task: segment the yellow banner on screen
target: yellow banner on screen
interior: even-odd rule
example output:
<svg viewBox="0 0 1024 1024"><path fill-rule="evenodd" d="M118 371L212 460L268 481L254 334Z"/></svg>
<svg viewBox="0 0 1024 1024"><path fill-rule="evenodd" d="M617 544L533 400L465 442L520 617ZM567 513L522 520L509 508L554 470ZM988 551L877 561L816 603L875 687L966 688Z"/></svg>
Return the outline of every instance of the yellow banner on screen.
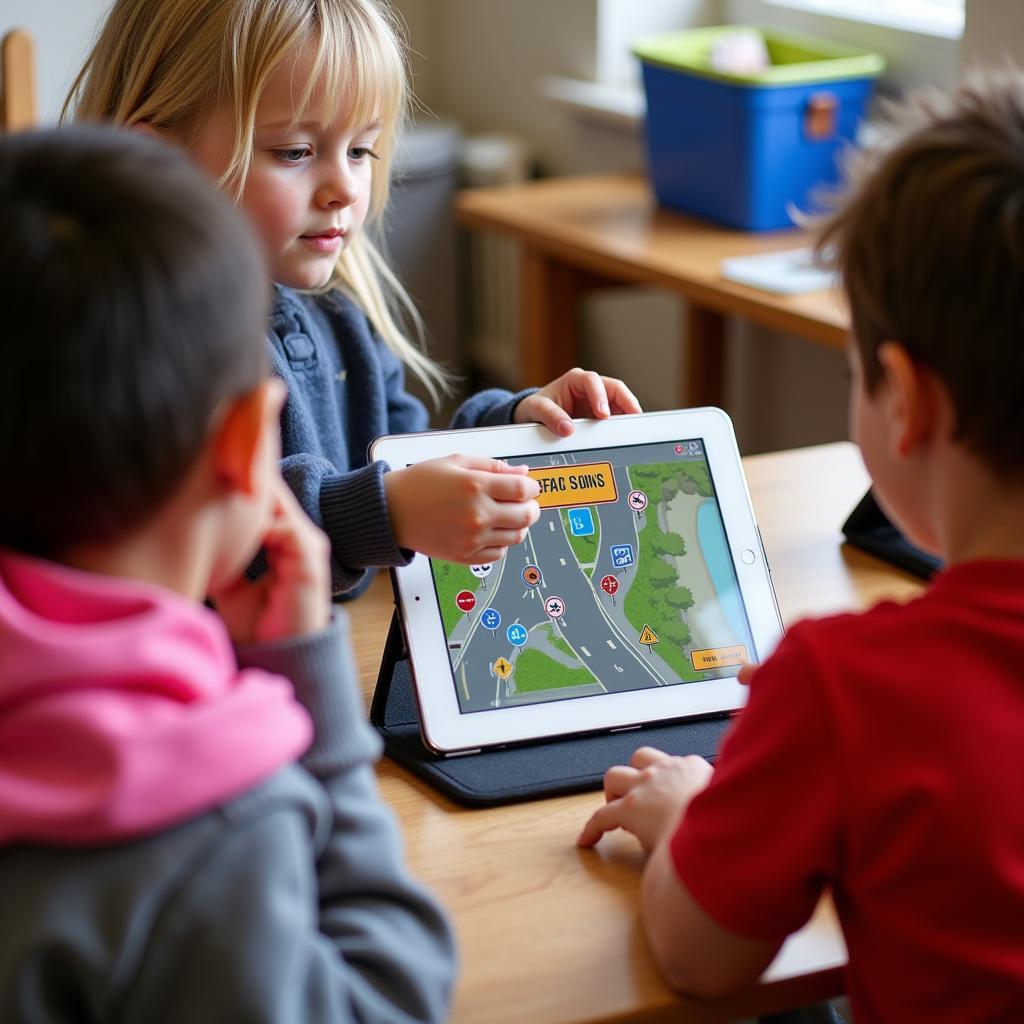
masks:
<svg viewBox="0 0 1024 1024"><path fill-rule="evenodd" d="M748 661L746 645L738 644L724 647L690 651L691 662L695 671L705 671L718 668L737 667Z"/></svg>
<svg viewBox="0 0 1024 1024"><path fill-rule="evenodd" d="M530 469L529 475L539 482L542 490L537 499L541 508L569 507L614 502L618 497L614 475L611 464L607 462L578 464Z"/></svg>

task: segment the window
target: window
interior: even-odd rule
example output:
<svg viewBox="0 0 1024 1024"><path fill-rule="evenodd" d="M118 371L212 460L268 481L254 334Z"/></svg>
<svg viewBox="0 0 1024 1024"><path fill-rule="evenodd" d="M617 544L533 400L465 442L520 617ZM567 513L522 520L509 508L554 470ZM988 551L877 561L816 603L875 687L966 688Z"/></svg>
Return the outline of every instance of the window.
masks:
<svg viewBox="0 0 1024 1024"><path fill-rule="evenodd" d="M765 0L768 5L825 14L949 38L958 39L963 34L965 0Z"/></svg>

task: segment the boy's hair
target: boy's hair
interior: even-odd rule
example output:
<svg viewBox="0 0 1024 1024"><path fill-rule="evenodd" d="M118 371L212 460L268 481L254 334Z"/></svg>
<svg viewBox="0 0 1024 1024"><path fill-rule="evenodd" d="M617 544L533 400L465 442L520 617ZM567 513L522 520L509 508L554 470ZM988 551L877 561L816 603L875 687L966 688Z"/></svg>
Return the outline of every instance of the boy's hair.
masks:
<svg viewBox="0 0 1024 1024"><path fill-rule="evenodd" d="M916 362L931 369L949 390L955 407L957 437L993 471L1016 477L1024 476L1024 420L1019 409L1024 378L1024 77L1006 74L970 80L950 96L934 92L919 93L890 110L891 133L877 151L850 158L848 190L822 227L818 250L839 269L850 304L853 336L861 357L868 392L873 394L882 376L877 351L884 341L901 343Z"/></svg>
<svg viewBox="0 0 1024 1024"><path fill-rule="evenodd" d="M265 328L269 296L262 257L244 220L182 153L137 133L104 128L69 128L0 138L0 304L7 322L3 371L0 375L0 445L4 500L0 504L0 544L40 557L57 557L75 544L117 542L156 514L193 465L222 403L255 387L266 373Z"/></svg>
<svg viewBox="0 0 1024 1024"><path fill-rule="evenodd" d="M232 156L220 187L239 197L251 163L256 109L270 74L304 42L316 47L315 67L327 74L328 94L351 102L350 125L379 119L383 127L375 148L368 229L378 226L386 208L396 139L406 122L410 100L405 45L396 15L380 0L116 0L64 106L63 117L128 125L145 122L188 147L210 111L224 104L234 112L236 127ZM421 342L423 324L409 297L363 230L346 247L327 287L349 291L389 347L417 374L435 400L448 387L448 375L406 337L398 322L404 319ZM296 121L300 120L312 93L313 82L298 83Z"/></svg>

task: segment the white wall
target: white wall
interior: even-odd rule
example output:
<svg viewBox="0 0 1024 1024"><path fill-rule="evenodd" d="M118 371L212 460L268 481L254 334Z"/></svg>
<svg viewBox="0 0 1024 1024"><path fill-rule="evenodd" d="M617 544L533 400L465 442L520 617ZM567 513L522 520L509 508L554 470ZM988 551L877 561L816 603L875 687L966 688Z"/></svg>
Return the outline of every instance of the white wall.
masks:
<svg viewBox="0 0 1024 1024"><path fill-rule="evenodd" d="M601 0L598 6L598 43L596 76L599 81L614 84L639 84L640 74L637 60L622 43L623 39L637 38L691 25L714 24L719 18L720 0Z"/></svg>
<svg viewBox="0 0 1024 1024"><path fill-rule="evenodd" d="M424 69L424 99L434 112L454 117L468 134L496 130L521 135L528 139L547 169L559 174L576 165L573 152L577 146L560 113L538 95L538 83L546 73L593 79L596 70L597 12L594 0L419 0L400 0L398 6L405 14L412 32L426 29L422 39L412 34L412 44L426 59L413 62Z"/></svg>
<svg viewBox="0 0 1024 1024"><path fill-rule="evenodd" d="M965 10L965 23L962 50L962 67L966 70L985 67L1013 65L1024 69L1024 6L1020 0L967 0Z"/></svg>
<svg viewBox="0 0 1024 1024"><path fill-rule="evenodd" d="M39 117L42 123L56 123L61 106L75 74L88 53L94 33L107 7L107 0L0 0L0 33L14 27L29 29L36 43Z"/></svg>
<svg viewBox="0 0 1024 1024"><path fill-rule="evenodd" d="M434 0L404 0L395 6L405 23L408 37L411 43L410 62L414 91L419 101L432 111L436 102L440 64L437 58L440 45L440 28L436 14L438 5Z"/></svg>
<svg viewBox="0 0 1024 1024"><path fill-rule="evenodd" d="M501 131L526 137L544 174L566 174L586 171L640 169L644 153L639 129L610 131L591 122L586 126L541 95L540 80L549 75L619 84L636 81L636 61L621 42L624 24L640 34L708 22L717 14L721 0L439 0L392 0L406 20L414 53L411 62L418 96L432 112L457 119L466 133Z"/></svg>

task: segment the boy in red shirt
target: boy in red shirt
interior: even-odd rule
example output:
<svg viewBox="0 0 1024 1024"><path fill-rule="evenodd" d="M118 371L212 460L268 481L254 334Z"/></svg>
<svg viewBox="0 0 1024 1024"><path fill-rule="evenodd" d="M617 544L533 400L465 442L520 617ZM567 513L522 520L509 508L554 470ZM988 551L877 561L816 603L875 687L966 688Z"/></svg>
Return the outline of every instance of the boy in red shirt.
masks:
<svg viewBox="0 0 1024 1024"><path fill-rule="evenodd" d="M921 597L907 604L882 603L868 612L800 623L750 678L750 701L727 736L716 770L697 757L675 758L646 747L605 775L606 803L586 824L577 842L592 847L607 830L624 827L650 852L642 887L642 915L655 957L673 987L701 995L725 994L751 985L787 937L807 920L824 889L831 888L849 950L848 991L856 1022L1024 1021L1024 489L1024 338L1024 78L966 84L953 97L917 97L895 118L896 138L852 173L850 191L825 223L819 245L834 252L852 311L850 432L860 447L880 503L913 542L942 556L947 567Z"/></svg>

